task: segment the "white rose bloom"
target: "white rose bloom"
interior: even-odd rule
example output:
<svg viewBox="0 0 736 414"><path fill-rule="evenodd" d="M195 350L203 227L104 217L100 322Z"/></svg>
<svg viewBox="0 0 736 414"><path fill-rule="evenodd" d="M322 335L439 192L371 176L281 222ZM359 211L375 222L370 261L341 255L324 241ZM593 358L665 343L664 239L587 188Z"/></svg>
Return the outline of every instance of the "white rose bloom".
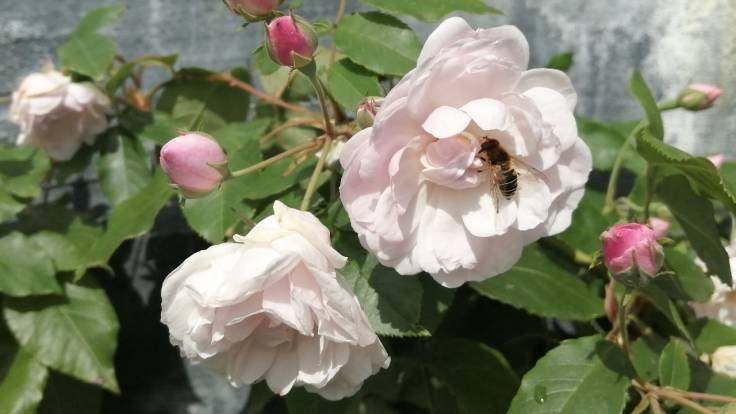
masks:
<svg viewBox="0 0 736 414"><path fill-rule="evenodd" d="M547 69L527 69L529 54L527 40L515 26L474 30L461 18L454 17L444 21L429 37L419 57L417 67L406 75L386 97L375 117L373 127L362 130L347 142L341 153L341 163L345 170L341 185L341 198L364 247L376 255L381 263L407 275L425 271L445 287L456 287L468 281L482 280L508 270L517 262L524 246L544 236L560 233L570 225L572 213L580 201L592 164L590 150L578 136L573 110L576 103L576 92L564 72ZM502 165L498 157L505 152L511 157L510 165Z"/></svg>
<svg viewBox="0 0 736 414"><path fill-rule="evenodd" d="M272 391L281 395L288 393L293 386L301 386L328 399L334 400L350 396L357 392L366 378L389 365L390 359L367 319L357 299L336 275L335 269L343 266L347 259L332 248L328 230L312 214L289 208L276 201L273 215L260 222L245 236L235 236L236 243L223 243L194 254L165 279L162 289L162 322L168 326L172 343L180 348L183 355L196 362L200 362L225 375L234 387L265 380Z"/></svg>
<svg viewBox="0 0 736 414"><path fill-rule="evenodd" d="M690 304L694 311L697 317L714 319L728 326L736 327L736 291L735 286L729 286L721 281L717 276L710 276L714 286L714 291L708 303L703 303L691 302ZM730 258L730 266L732 274L736 275L736 244L726 248ZM699 258L695 261L701 268L705 269L705 265Z"/></svg>
<svg viewBox="0 0 736 414"><path fill-rule="evenodd" d="M711 364L712 368L715 372L723 374L732 378L736 378L736 346L723 346L716 349L716 350L711 356Z"/></svg>
<svg viewBox="0 0 736 414"><path fill-rule="evenodd" d="M63 161L71 159L83 143L93 144L97 136L107 128L107 121L105 113L110 104L109 99L91 83L73 83L70 78L59 72L53 71L44 73L35 73L26 77L14 93L10 110L10 119L20 126L20 133L17 139L17 145L27 145L43 148L54 160Z"/></svg>

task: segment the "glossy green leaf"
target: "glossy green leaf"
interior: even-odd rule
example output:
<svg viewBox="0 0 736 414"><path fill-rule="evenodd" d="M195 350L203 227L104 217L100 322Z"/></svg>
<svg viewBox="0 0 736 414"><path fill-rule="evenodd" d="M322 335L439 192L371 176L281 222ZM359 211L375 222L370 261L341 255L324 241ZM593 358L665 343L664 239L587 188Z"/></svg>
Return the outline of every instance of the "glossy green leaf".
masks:
<svg viewBox="0 0 736 414"><path fill-rule="evenodd" d="M520 260L512 269L502 274L471 285L475 290L484 295L543 317L585 321L600 316L603 312L602 299L573 273L555 262L537 245L531 245L526 247Z"/></svg>
<svg viewBox="0 0 736 414"><path fill-rule="evenodd" d="M47 174L51 166L48 156L43 151L27 147L14 147L0 146L0 187L5 191L15 196L23 198L33 198L41 195L41 185Z"/></svg>
<svg viewBox="0 0 736 414"><path fill-rule="evenodd" d="M720 174L724 181L724 184L728 190L732 194L736 194L736 162L724 162L721 166L719 170Z"/></svg>
<svg viewBox="0 0 736 414"><path fill-rule="evenodd" d="M376 12L347 15L338 24L334 39L338 49L346 55L354 62L379 74L402 76L414 67L421 48L421 44L415 33L408 26L392 16Z"/></svg>
<svg viewBox="0 0 736 414"><path fill-rule="evenodd" d="M578 132L580 136L590 148L593 156L593 165L596 170L607 171L611 169L620 149L625 141L626 137L618 132L616 129L608 125L593 120L577 117Z"/></svg>
<svg viewBox="0 0 736 414"><path fill-rule="evenodd" d="M545 66L547 68L559 70L565 72L569 70L573 63L574 58L574 54L571 52L564 52L555 55L551 57Z"/></svg>
<svg viewBox="0 0 736 414"><path fill-rule="evenodd" d="M422 286L416 277L400 276L393 270L376 263L375 259L370 257L361 270L355 262L351 262L339 271L350 285L362 306L373 328L379 335L394 336L429 336L430 332L419 324L422 308Z"/></svg>
<svg viewBox="0 0 736 414"><path fill-rule="evenodd" d="M660 288L656 283L650 283L643 286L639 291L645 295L652 303L656 309L660 311L672 324L689 343L694 346L694 343L690 334L674 301L669 298L665 291Z"/></svg>
<svg viewBox="0 0 736 414"><path fill-rule="evenodd" d="M164 144L173 138L179 135L179 130L175 121L170 114L161 111L143 112L133 108L127 108L122 113L119 118L122 127L129 133L141 139L146 139L160 145Z"/></svg>
<svg viewBox="0 0 736 414"><path fill-rule="evenodd" d="M601 213L605 195L591 189L586 189L585 193L580 203L573 214L571 226L565 231L556 237L566 243L571 247L579 250L589 255L592 255L601 249L600 234L616 222L615 215L604 215Z"/></svg>
<svg viewBox="0 0 736 414"><path fill-rule="evenodd" d="M103 264L92 256L92 250L89 246L93 246L101 239L103 232L101 228L75 211L49 205L32 208L22 217L21 230L26 233L39 251L44 251L53 262L57 271L82 271L92 265Z"/></svg>
<svg viewBox="0 0 736 414"><path fill-rule="evenodd" d="M676 338L671 338L669 342L662 351L659 361L658 369L660 385L669 386L687 390L690 382L690 370L684 344Z"/></svg>
<svg viewBox="0 0 736 414"><path fill-rule="evenodd" d="M520 389L512 401L509 414L580 414L585 413L608 414L620 414L625 406L626 393L633 375L633 370L620 348L598 336L592 336L566 340L542 357L533 368L523 377Z"/></svg>
<svg viewBox="0 0 736 414"><path fill-rule="evenodd" d="M12 296L18 297L47 294L61 294L62 290L56 279L52 261L44 251L37 248L35 243L20 233L14 232L0 238L0 278L0 292Z"/></svg>
<svg viewBox="0 0 736 414"><path fill-rule="evenodd" d="M693 248L701 259L705 262L710 273L715 274L727 284L731 285L731 272L728 255L720 240L717 225L714 218L714 212L712 204L706 199L696 194L683 175L665 177L656 188L656 194L668 207L685 232Z"/></svg>
<svg viewBox="0 0 736 414"><path fill-rule="evenodd" d="M229 122L240 122L246 119L249 107L249 94L242 90L231 86L225 81L211 79L214 73L201 69L192 68L179 71L175 79L168 83L161 94L156 109L172 115L175 127L184 130L193 130L209 132L222 128ZM243 81L249 81L249 73L243 69L234 69L230 74L234 77Z"/></svg>
<svg viewBox="0 0 736 414"><path fill-rule="evenodd" d="M43 391L47 381L48 370L29 353L21 349L3 328L0 337L0 412L4 414L34 414L43 396Z"/></svg>
<svg viewBox="0 0 736 414"><path fill-rule="evenodd" d="M150 182L152 175L150 156L137 139L120 134L113 134L107 137L102 145L101 153L96 165L101 189L109 201L113 206L117 205L138 193Z"/></svg>
<svg viewBox="0 0 736 414"><path fill-rule="evenodd" d="M113 357L117 342L118 323L116 315L104 292L91 277L86 277L81 284L64 284L65 298L41 297L18 299L8 299L5 303L4 315L9 327L17 341L38 360L45 365L89 383L96 384L114 392L118 392L113 363Z"/></svg>
<svg viewBox="0 0 736 414"><path fill-rule="evenodd" d="M718 321L711 319L700 319L687 326L699 351L706 353L712 353L718 348L722 346L732 346L736 345L736 327L724 325Z"/></svg>
<svg viewBox="0 0 736 414"><path fill-rule="evenodd" d="M3 191L0 188L0 223L13 219L14 217L26 207L26 204L8 193Z"/></svg>
<svg viewBox="0 0 736 414"><path fill-rule="evenodd" d="M161 170L157 170L151 181L141 192L119 204L113 209L109 217L104 235L92 245L90 256L101 264L107 262L114 252L123 241L143 234L150 230L158 213L173 195L175 191L171 188L168 178Z"/></svg>
<svg viewBox="0 0 736 414"><path fill-rule="evenodd" d="M660 275L651 281L659 287L671 297L676 299L701 302L709 301L714 289L712 281L695 263L694 258L672 247L665 248L665 261L669 270L675 273L674 275L666 274Z"/></svg>
<svg viewBox="0 0 736 414"><path fill-rule="evenodd" d="M422 306L419 324L424 327L429 331L433 333L439 326L443 318L453 301L456 290L443 287L427 275L420 275L419 279L422 286Z"/></svg>
<svg viewBox="0 0 736 414"><path fill-rule="evenodd" d="M659 369L659 361L662 350L667 344L667 340L656 334L653 333L647 336L643 336L632 342L630 351L632 364L635 368L637 373L644 379L651 382L657 380L659 376L658 367Z"/></svg>
<svg viewBox="0 0 736 414"><path fill-rule="evenodd" d="M65 43L59 49L59 57L63 68L97 79L101 78L113 62L116 52L115 43L109 38L97 33L99 29L116 21L125 9L125 5L117 5L93 10L86 14L80 21Z"/></svg>
<svg viewBox="0 0 736 414"><path fill-rule="evenodd" d="M431 22L436 21L448 14L454 12L464 12L476 14L486 14L503 15L503 12L496 8L487 5L485 1L481 0L455 0L451 1L443 0L360 0L364 3L393 14L408 15L424 21Z"/></svg>
<svg viewBox="0 0 736 414"><path fill-rule="evenodd" d="M638 149L639 153L646 159L651 166L661 167L680 172L686 176L695 190L711 199L721 201L732 213L736 214L736 197L727 186L719 172L711 162L705 158L692 156L676 148L657 140L646 130L637 137Z"/></svg>
<svg viewBox="0 0 736 414"><path fill-rule="evenodd" d="M329 70L327 74L327 87L330 93L342 107L351 112L355 110L356 106L370 96L383 96L383 91L376 76L371 72L347 59L342 59L334 64Z"/></svg>
<svg viewBox="0 0 736 414"><path fill-rule="evenodd" d="M658 140L662 141L664 136L664 127L660 112L657 103L646 82L638 71L635 70L630 77L629 86L630 92L639 102L645 112L649 130Z"/></svg>
<svg viewBox="0 0 736 414"><path fill-rule="evenodd" d="M457 399L459 406L463 413L505 413L519 386L519 379L502 354L496 350L482 343L463 339L449 339L439 341L433 345L431 352L430 366L440 379L448 385Z"/></svg>

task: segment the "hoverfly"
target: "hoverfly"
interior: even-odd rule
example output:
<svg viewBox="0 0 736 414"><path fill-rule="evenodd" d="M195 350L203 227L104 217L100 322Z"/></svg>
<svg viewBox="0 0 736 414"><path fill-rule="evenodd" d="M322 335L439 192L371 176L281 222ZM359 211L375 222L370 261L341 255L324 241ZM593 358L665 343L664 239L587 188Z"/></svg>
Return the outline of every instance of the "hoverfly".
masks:
<svg viewBox="0 0 736 414"><path fill-rule="evenodd" d="M502 146L498 140L484 136L477 156L486 164L486 169L478 172L488 171L491 185L491 190L494 195L497 213L499 209L499 195L503 196L506 200L510 200L517 192L520 173L514 166L521 167L532 174L535 178L540 179L546 183L547 179L541 172L508 153Z"/></svg>

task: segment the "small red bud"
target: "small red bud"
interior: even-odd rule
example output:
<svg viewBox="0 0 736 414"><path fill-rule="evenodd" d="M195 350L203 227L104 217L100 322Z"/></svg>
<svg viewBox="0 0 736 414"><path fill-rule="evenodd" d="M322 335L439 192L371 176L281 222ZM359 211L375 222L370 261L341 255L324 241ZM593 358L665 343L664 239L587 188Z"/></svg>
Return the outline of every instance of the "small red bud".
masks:
<svg viewBox="0 0 736 414"><path fill-rule="evenodd" d="M721 95L723 91L715 85L707 84L696 84L698 83L687 86L678 96L678 104L683 108L694 111L704 110L705 109L710 108Z"/></svg>
<svg viewBox="0 0 736 414"><path fill-rule="evenodd" d="M272 59L277 63L284 66L295 67L301 67L312 61L314 52L317 46L317 36L312 26L305 20L298 16L280 16L267 25L267 32L266 47Z"/></svg>

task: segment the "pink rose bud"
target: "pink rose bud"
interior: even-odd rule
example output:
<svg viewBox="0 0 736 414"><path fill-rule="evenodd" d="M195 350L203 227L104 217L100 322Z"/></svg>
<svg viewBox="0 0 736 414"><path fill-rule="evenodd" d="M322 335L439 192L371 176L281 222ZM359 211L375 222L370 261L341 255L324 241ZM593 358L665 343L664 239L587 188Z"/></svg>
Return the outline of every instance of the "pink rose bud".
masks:
<svg viewBox="0 0 736 414"><path fill-rule="evenodd" d="M172 139L163 146L160 152L160 165L169 177L174 185L176 185L185 197L195 198L204 196L217 188L227 174L227 156L218 143L212 138L204 134L191 132Z"/></svg>
<svg viewBox="0 0 736 414"><path fill-rule="evenodd" d="M657 242L657 237L653 229L643 224L630 223L626 224L616 224L602 234L604 263L611 274L621 282L629 286L637 286L646 281L647 278L656 276L663 263L663 253L662 248Z"/></svg>
<svg viewBox="0 0 736 414"><path fill-rule="evenodd" d="M706 84L696 84L698 83L690 85L683 90L678 97L678 102L681 107L689 110L696 111L703 110L711 107L721 95L723 91L714 85Z"/></svg>
<svg viewBox="0 0 736 414"><path fill-rule="evenodd" d="M295 67L301 67L306 65L313 60L313 55L318 43L316 34L312 26L305 20L298 16L282 16L275 19L268 24L267 31L266 47L272 59L277 63L284 66Z"/></svg>
<svg viewBox="0 0 736 414"><path fill-rule="evenodd" d="M720 168L724 161L724 155L722 154L718 154L706 157L717 169L721 169Z"/></svg>
<svg viewBox="0 0 736 414"><path fill-rule="evenodd" d="M225 0L225 3L231 11L245 18L250 21L256 21L261 20L272 15L274 11L278 8L282 1L283 0Z"/></svg>
<svg viewBox="0 0 736 414"><path fill-rule="evenodd" d="M356 121L357 125L361 130L372 126L376 114L384 99L383 97L369 97L359 104L356 109Z"/></svg>
<svg viewBox="0 0 736 414"><path fill-rule="evenodd" d="M657 239L662 238L666 236L671 224L669 221L655 217L650 217L647 223L653 230Z"/></svg>

